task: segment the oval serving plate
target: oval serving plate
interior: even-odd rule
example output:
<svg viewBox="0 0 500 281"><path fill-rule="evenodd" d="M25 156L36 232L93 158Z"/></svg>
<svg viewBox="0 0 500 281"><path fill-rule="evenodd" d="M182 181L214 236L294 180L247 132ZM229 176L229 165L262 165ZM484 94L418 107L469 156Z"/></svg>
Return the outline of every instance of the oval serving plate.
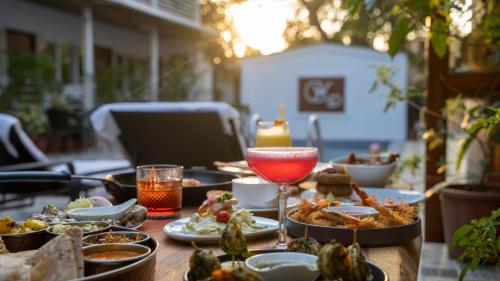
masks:
<svg viewBox="0 0 500 281"><path fill-rule="evenodd" d="M182 241L189 242L193 241L199 243L218 243L221 235L217 234L211 235L203 235L187 233L182 231L183 227L187 224L190 218L189 217L176 220L169 223L164 226L163 230L170 238ZM265 225L267 228L253 232L244 232L245 238L249 239L273 233L278 230L278 221L272 219L261 217L253 216L257 224Z"/></svg>
<svg viewBox="0 0 500 281"><path fill-rule="evenodd" d="M387 275L385 271L376 265L368 261L368 265L372 273L373 277L374 277L372 281L389 281L388 275ZM254 250L256 251L251 251L252 254L261 254L277 252L283 252L283 250ZM221 263L232 261L232 257L229 255L219 255L221 256L217 256L217 257ZM191 276L189 268L185 273L184 276L184 281L196 281ZM237 261L244 261L244 258L240 257L235 257ZM315 281L323 281L324 279L320 277Z"/></svg>
<svg viewBox="0 0 500 281"><path fill-rule="evenodd" d="M423 202L425 198L424 194L418 191L411 190L407 190L388 188L374 188L366 187L364 189L368 195L376 198L378 203L383 203L386 199L390 199L396 203L403 202L403 203L412 205L417 204ZM309 189L301 193L302 197L309 200L314 198L316 193L316 189ZM339 200L344 205L351 205L360 200L359 196L354 193L349 200Z"/></svg>
<svg viewBox="0 0 500 281"><path fill-rule="evenodd" d="M357 229L357 242L363 247L377 247L398 245L408 243L422 234L421 223L421 218L418 218L415 222L405 225L381 228L361 229ZM313 225L299 222L290 218L290 216L293 212L287 214L285 225L286 224L287 233L293 237L303 237L306 224L308 227L309 236L317 240L322 243L328 243L333 239L347 246L348 245L352 244L354 229L336 227Z"/></svg>

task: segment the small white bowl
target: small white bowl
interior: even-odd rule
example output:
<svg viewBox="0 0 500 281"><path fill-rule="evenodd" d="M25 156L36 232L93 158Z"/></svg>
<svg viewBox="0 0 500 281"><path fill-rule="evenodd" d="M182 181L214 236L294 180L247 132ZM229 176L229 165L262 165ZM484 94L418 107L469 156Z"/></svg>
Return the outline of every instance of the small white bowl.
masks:
<svg viewBox="0 0 500 281"><path fill-rule="evenodd" d="M276 185L272 183L266 181L258 177L243 177L243 178L232 179L232 188L233 196L238 200L240 208L274 208L278 206L276 196L278 189Z"/></svg>
<svg viewBox="0 0 500 281"><path fill-rule="evenodd" d="M258 274L266 281L294 280L295 281L312 281L317 279L319 275L317 267L317 261L318 257L313 255L294 252L278 252L276 253L269 253L252 256L245 261L246 267ZM271 265L268 267L265 265Z"/></svg>
<svg viewBox="0 0 500 281"><path fill-rule="evenodd" d="M390 177L397 165L397 160L389 164L379 165L351 164L346 164L345 162L347 158L343 157L341 158L336 158L329 163L336 168L344 168L347 174L351 174L352 182L357 184L361 186L370 187L385 187ZM359 158L369 158L371 155L360 155ZM385 157L380 157L383 159Z"/></svg>
<svg viewBox="0 0 500 281"><path fill-rule="evenodd" d="M377 210L373 208L364 206L338 206L334 207L330 207L325 209L325 211L330 212L338 213L339 214L345 214L358 218L363 218L369 216L374 216L379 214Z"/></svg>

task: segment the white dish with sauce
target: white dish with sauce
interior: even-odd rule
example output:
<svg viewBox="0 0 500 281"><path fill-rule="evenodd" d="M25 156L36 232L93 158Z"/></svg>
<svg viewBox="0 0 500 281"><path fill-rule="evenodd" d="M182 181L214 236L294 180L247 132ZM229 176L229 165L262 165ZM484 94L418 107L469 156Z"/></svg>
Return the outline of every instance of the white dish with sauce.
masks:
<svg viewBox="0 0 500 281"><path fill-rule="evenodd" d="M258 274L266 281L294 280L295 281L312 281L317 279L319 275L317 264L318 257L313 255L294 252L278 252L276 253L269 253L252 256L245 261L245 265L251 270Z"/></svg>

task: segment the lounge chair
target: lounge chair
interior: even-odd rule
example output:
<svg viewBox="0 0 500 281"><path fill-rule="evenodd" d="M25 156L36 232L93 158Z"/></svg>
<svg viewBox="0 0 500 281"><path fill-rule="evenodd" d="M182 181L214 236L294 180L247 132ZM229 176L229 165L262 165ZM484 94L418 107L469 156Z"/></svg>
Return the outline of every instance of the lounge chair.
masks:
<svg viewBox="0 0 500 281"><path fill-rule="evenodd" d="M91 122L98 135L113 143L120 144L132 165L157 164L161 163L182 165L186 168L201 167L209 169L214 169L213 161L235 161L243 159L244 145L239 132L239 113L228 104L219 102L160 102L156 103L125 103L107 104L97 109L91 116Z"/></svg>
<svg viewBox="0 0 500 281"><path fill-rule="evenodd" d="M0 113L0 172L11 171L49 171L55 169L65 170L73 174L75 170L71 161L50 161L43 152L39 150L23 130L19 120L12 116ZM59 183L32 183L28 184L24 183L0 183L0 209L5 209L13 207L20 207L32 205L34 201L34 196L42 194L59 194L70 195L70 199L74 199L78 197L81 191L95 186L68 185ZM17 205L12 205L12 202L21 202Z"/></svg>

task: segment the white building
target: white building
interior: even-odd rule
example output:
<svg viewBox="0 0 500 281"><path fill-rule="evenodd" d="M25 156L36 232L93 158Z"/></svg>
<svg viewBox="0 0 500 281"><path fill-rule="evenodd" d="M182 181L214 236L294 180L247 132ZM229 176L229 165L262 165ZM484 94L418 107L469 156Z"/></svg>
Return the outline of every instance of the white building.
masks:
<svg viewBox="0 0 500 281"><path fill-rule="evenodd" d="M397 70L394 79L406 90L407 84L408 61L405 54L398 54L393 60L386 54L365 48L324 43L288 50L281 53L267 56L249 58L243 61L241 79L241 103L250 107L251 112L259 114L263 120L273 120L279 116L278 103L284 104L294 139L304 140L306 136L308 116L313 113L319 117L324 140L347 141L351 140L370 141L401 141L407 138L407 105L401 102L393 109L384 113L387 89L380 89L370 94L370 89L376 78L375 67L382 65L393 65Z"/></svg>
<svg viewBox="0 0 500 281"><path fill-rule="evenodd" d="M141 90L149 100L157 100L159 95L159 87L168 72L168 60L174 56L179 56L192 64L196 79L190 93L192 99L204 100L212 98L212 64L203 56L204 46L216 34L201 24L200 13L200 4L198 0L88 0L84 1L62 0L0 0L0 52L49 52L54 56L56 81L63 86L63 91L80 96L86 108L91 108L96 104L95 89L95 80L100 71L106 68L117 67L136 70L132 72L126 72L123 81L123 95L131 95ZM4 65L0 70L0 77L5 81L8 68Z"/></svg>

